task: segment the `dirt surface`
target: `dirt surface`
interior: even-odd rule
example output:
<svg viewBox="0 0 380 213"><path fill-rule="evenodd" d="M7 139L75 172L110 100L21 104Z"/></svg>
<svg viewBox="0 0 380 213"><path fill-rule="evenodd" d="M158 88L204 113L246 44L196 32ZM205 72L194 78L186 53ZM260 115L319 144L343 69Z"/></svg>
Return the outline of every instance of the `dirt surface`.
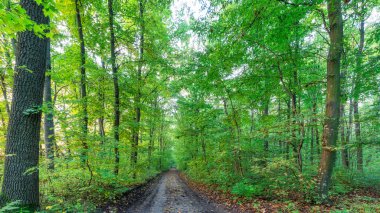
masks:
<svg viewBox="0 0 380 213"><path fill-rule="evenodd" d="M223 213L228 212L220 206L210 202L206 199L201 197L193 191L182 181L178 175L178 170L172 169L158 178L152 181L145 186L133 192L133 197L128 196L120 200L117 206L107 208L104 212L120 212L143 213L209 213ZM133 203L130 202L132 198Z"/></svg>

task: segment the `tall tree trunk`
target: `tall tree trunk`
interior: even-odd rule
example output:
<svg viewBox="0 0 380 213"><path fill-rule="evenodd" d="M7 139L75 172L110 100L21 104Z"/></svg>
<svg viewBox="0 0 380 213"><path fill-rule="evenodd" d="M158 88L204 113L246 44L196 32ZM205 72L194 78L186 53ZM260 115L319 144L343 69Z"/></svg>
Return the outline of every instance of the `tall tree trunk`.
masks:
<svg viewBox="0 0 380 213"><path fill-rule="evenodd" d="M119 137L120 115L120 101L119 88L118 75L118 71L116 63L115 41L114 26L114 17L113 4L113 0L108 0L109 20L110 35L111 53L111 62L113 78L114 88L114 137L115 143L114 147L115 161L114 174L118 176L119 170L119 150L118 146L119 142Z"/></svg>
<svg viewBox="0 0 380 213"><path fill-rule="evenodd" d="M103 145L104 145L105 141L105 128L104 124L105 120L104 116L105 110L105 95L104 90L103 83L105 79L104 76L102 76L99 82L98 87L98 97L100 101L101 107L100 111L100 115L98 119L99 133L100 139L101 137L100 144ZM106 69L104 59L102 59L102 68L106 73Z"/></svg>
<svg viewBox="0 0 380 213"><path fill-rule="evenodd" d="M303 168L302 153L301 154L302 149L304 140L304 123L301 112L301 97L299 94L300 88L300 81L298 77L298 66L300 45L299 30L299 23L298 20L295 24L295 40L294 57L293 64L294 62L293 75L293 88L292 101L293 121L293 125L294 137L296 134L296 125L298 129L298 135L299 139L293 137L294 141L293 142L293 152L299 170L301 173ZM297 100L297 95L299 96ZM298 101L298 106L296 105Z"/></svg>
<svg viewBox="0 0 380 213"><path fill-rule="evenodd" d="M345 122L342 118L341 127L340 125L341 137L341 141L342 147L341 154L342 164L345 169L348 169L349 167L348 151L346 145L345 127ZM343 118L344 116L345 103L341 103L340 107L340 111L341 115L339 115Z"/></svg>
<svg viewBox="0 0 380 213"><path fill-rule="evenodd" d="M16 70L17 75L14 75L13 95L6 143L5 156L4 176L2 188L2 195L5 201L21 201L21 204L27 206L31 209L37 209L39 205L39 174L38 169L41 114L40 107L43 101L43 92L46 64L47 39L36 36L33 31L26 31L18 33L17 51L16 52ZM32 0L21 0L20 4L30 18L38 24L48 24L48 18L43 15L43 7ZM33 69L33 72L28 71Z"/></svg>
<svg viewBox="0 0 380 213"><path fill-rule="evenodd" d="M149 136L148 153L148 157L149 169L153 168L152 167L152 156L154 145L155 126L154 121L153 121L151 125L152 125L149 130Z"/></svg>
<svg viewBox="0 0 380 213"><path fill-rule="evenodd" d="M359 95L360 91L359 87L360 77L360 73L362 70L362 62L363 54L365 30L364 27L364 14L360 14L361 19L360 24L359 31L360 37L359 46L357 54L356 76L354 84L354 101L353 106L354 114L355 132L357 147L357 167L358 171L363 172L363 147L361 137L361 128L360 124L359 107Z"/></svg>
<svg viewBox="0 0 380 213"><path fill-rule="evenodd" d="M319 169L319 189L318 189L321 200L325 203L330 203L328 196L328 194L336 156L336 143L338 136L339 117L340 93L340 62L343 43L343 26L341 8L341 0L327 0L327 6L329 22L329 32L330 44L327 62L327 88L325 116L322 144L322 154Z"/></svg>
<svg viewBox="0 0 380 213"><path fill-rule="evenodd" d="M317 100L316 95L313 99L312 106L312 118L311 123L312 121L311 138L311 155L310 157L311 163L312 165L314 163L315 147L318 151L319 149L319 144L318 139L319 141L318 134L318 126L317 121L318 123L317 116Z"/></svg>
<svg viewBox="0 0 380 213"><path fill-rule="evenodd" d="M239 126L236 122L235 116L234 113L235 113L234 108L235 107L231 106L233 115L230 115L228 111L228 106L227 101L224 97L223 99L223 102L224 112L226 116L230 123L229 128L231 139L234 143L232 143L233 163L234 170L235 174L242 176L243 172L240 158L241 159L239 150L237 146L239 146L239 131L236 131L236 135L235 137L235 132L233 127L235 123L236 125L237 125L237 129L239 129ZM230 102L232 105L232 101L230 98ZM235 142L237 141L238 143Z"/></svg>
<svg viewBox="0 0 380 213"><path fill-rule="evenodd" d="M149 132L149 140L148 151L148 155L149 169L151 170L153 164L152 159L152 154L154 150L155 133L156 127L156 120L155 116L152 116L151 121ZM156 113L157 107L157 97L156 97L153 104L152 103L152 108L154 112L155 113Z"/></svg>
<svg viewBox="0 0 380 213"><path fill-rule="evenodd" d="M263 162L266 167L267 163L267 159L269 154L269 134L267 128L265 129L264 138L264 147L263 145L264 151L264 158L265 158ZM264 107L263 116L267 121L267 117L269 116L269 100L265 100Z"/></svg>
<svg viewBox="0 0 380 213"><path fill-rule="evenodd" d="M54 170L54 154L55 140L54 123L54 119L53 112L54 108L52 98L51 76L51 74L49 73L45 76L45 80L44 93L45 103L47 106L47 112L45 113L44 120L44 131L45 129L44 136L46 152L46 156L48 160L48 169L53 170ZM50 43L50 39L48 42L47 49L47 53L46 72L50 72L51 68L51 62Z"/></svg>
<svg viewBox="0 0 380 213"><path fill-rule="evenodd" d="M139 51L139 59L137 75L137 94L135 94L134 102L135 106L135 119L134 117L135 122L132 133L132 145L131 162L133 166L131 167L135 167L137 163L138 150L139 134L140 130L141 110L141 106L142 86L142 70L144 62L143 63L144 57L144 35L145 31L144 16L144 8L143 1L139 0L139 7L140 29L140 35L139 42L140 40ZM136 177L135 173L133 176Z"/></svg>
<svg viewBox="0 0 380 213"><path fill-rule="evenodd" d="M346 145L350 143L351 133L352 133L353 117L353 102L352 95L349 99L349 110L348 121L346 135L345 143ZM349 159L350 155L348 151L348 149L346 149L347 151L346 156L347 154L347 158L348 168L350 167L350 161Z"/></svg>
<svg viewBox="0 0 380 213"><path fill-rule="evenodd" d="M346 75L347 66L346 65L347 63L346 54L344 54L343 65L345 67L341 74L342 84L342 95L341 93L342 98L340 106L340 115L341 119L340 123L341 141L342 148L341 149L341 156L342 164L345 169L348 169L349 167L348 151L347 147L346 134L348 134L348 132L346 126L347 123L345 117L345 107L347 100L347 85L348 83Z"/></svg>
<svg viewBox="0 0 380 213"><path fill-rule="evenodd" d="M164 113L162 112L160 128L159 133L159 140L158 138L159 144L159 150L160 152L159 157L160 155L159 160L159 170L162 171L163 167L163 162L162 162L164 151L164 140L163 136L164 128L164 124L165 120Z"/></svg>
<svg viewBox="0 0 380 213"><path fill-rule="evenodd" d="M205 164L206 166L207 162L207 157L206 144L205 137L203 131L205 130L201 130L200 137L202 152L202 157Z"/></svg>
<svg viewBox="0 0 380 213"><path fill-rule="evenodd" d="M281 99L278 99L277 115L277 116L281 121ZM283 152L283 141L280 139L278 142L279 150L279 154L282 154ZM284 133L280 133L281 134L279 135L282 139L282 134Z"/></svg>
<svg viewBox="0 0 380 213"><path fill-rule="evenodd" d="M313 165L314 161L314 149L315 151L314 145L315 147L314 143L315 135L314 131L315 127L313 126L312 125L310 133L311 135L310 134L311 139L310 144L310 164Z"/></svg>
<svg viewBox="0 0 380 213"><path fill-rule="evenodd" d="M269 152L269 145L268 136L268 132L265 133L264 149L264 150L266 153ZM266 101L264 108L264 110L263 114L266 119L269 115L269 101Z"/></svg>
<svg viewBox="0 0 380 213"><path fill-rule="evenodd" d="M361 138L361 129L359 111L358 101L355 101L354 99L353 106L354 117L355 131L355 137L357 145L357 170L361 172L363 172L363 150Z"/></svg>
<svg viewBox="0 0 380 213"><path fill-rule="evenodd" d="M291 118L291 101L289 98L287 102L287 119L289 123L288 124L288 132L291 132L292 127L291 126L292 123ZM292 145L292 140L288 141L287 140L286 147L286 159L289 160L289 158L290 146L288 145Z"/></svg>
<svg viewBox="0 0 380 213"><path fill-rule="evenodd" d="M299 98L298 101L298 112L300 112L301 117L300 115L299 128L300 128L299 131L300 138L298 144L297 151L298 163L300 172L304 171L303 170L303 165L302 150L305 138L305 124L304 117L301 113L301 98Z"/></svg>
<svg viewBox="0 0 380 213"><path fill-rule="evenodd" d="M80 72L81 76L80 83L80 95L82 107L82 120L81 127L82 131L80 135L81 135L81 139L82 147L81 155L82 167L87 162L88 146L87 142L88 124L87 98L87 92L86 85L87 87L86 78L86 70L85 66L86 62L86 53L84 40L83 29L80 10L79 0L75 0L76 18L77 23L79 40L80 44L80 53L81 63Z"/></svg>

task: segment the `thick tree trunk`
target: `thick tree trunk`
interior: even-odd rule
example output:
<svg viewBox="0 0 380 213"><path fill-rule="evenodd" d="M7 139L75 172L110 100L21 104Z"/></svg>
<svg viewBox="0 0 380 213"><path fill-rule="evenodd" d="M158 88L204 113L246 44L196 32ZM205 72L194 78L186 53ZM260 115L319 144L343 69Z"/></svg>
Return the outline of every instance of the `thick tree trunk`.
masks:
<svg viewBox="0 0 380 213"><path fill-rule="evenodd" d="M88 122L87 99L87 95L86 70L85 66L86 62L86 53L84 40L83 29L80 10L79 0L75 0L76 12L76 19L77 23L79 40L80 44L80 53L81 63L80 72L81 76L80 83L80 96L82 107L82 121L81 126L82 132L80 133L81 137L82 148L81 155L82 167L87 162L88 148L87 140L88 128Z"/></svg>
<svg viewBox="0 0 380 213"><path fill-rule="evenodd" d="M343 43L343 26L341 8L341 0L328 0L327 2L328 16L330 25L329 30L330 46L327 61L327 88L325 116L322 145L322 153L319 171L319 189L318 189L321 200L325 203L329 203L328 193L336 157L336 143L338 136L339 117L340 93L340 62Z"/></svg>
<svg viewBox="0 0 380 213"><path fill-rule="evenodd" d="M25 31L18 34L18 39L16 51L16 74L14 76L13 95L6 143L5 156L4 176L2 188L2 195L6 201L15 201L19 200L22 204L27 206L32 209L37 209L39 205L39 174L38 170L41 112L40 108L43 101L43 92L46 64L47 39L41 38L35 35L33 31ZM48 24L48 20L43 13L43 7L38 5L34 0L20 0L21 7L25 9L29 17L38 24Z"/></svg>
<svg viewBox="0 0 380 213"><path fill-rule="evenodd" d="M51 77L50 73L48 73L45 77L44 95L45 103L47 106L47 112L45 113L44 120L44 136L46 152L46 156L48 160L48 169L53 170L54 170L54 154L55 140L54 123L54 119L53 112L54 108L52 98ZM47 54L46 71L50 72L51 68L51 62L50 45L50 41L48 41L47 50Z"/></svg>
<svg viewBox="0 0 380 213"><path fill-rule="evenodd" d="M111 55L111 62L113 79L114 87L114 137L115 143L114 147L115 161L114 174L118 176L119 170L119 150L118 146L119 142L119 137L120 115L120 101L119 88L118 75L118 71L116 63L115 39L114 28L114 17L113 4L113 0L108 0L109 20L110 35Z"/></svg>

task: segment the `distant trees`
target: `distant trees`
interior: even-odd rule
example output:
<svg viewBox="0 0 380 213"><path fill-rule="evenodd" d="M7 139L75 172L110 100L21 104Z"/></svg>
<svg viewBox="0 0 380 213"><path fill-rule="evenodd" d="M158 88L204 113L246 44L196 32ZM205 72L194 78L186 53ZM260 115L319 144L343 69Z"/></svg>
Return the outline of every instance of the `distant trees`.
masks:
<svg viewBox="0 0 380 213"><path fill-rule="evenodd" d="M55 141L54 118L54 104L52 98L51 73L47 73L45 77L44 88L44 101L46 105L46 110L44 118L44 137L46 153L46 156L49 161L48 163L48 167L50 170L54 170L54 165L55 145L56 147ZM46 71L46 72L50 72L51 70L51 54L50 39L47 46Z"/></svg>
<svg viewBox="0 0 380 213"><path fill-rule="evenodd" d="M367 150L380 138L369 133L378 125L373 111L378 102L371 97L378 96L378 83L368 83L379 76L375 53L378 46L375 40L364 38L363 33L377 31L377 24L366 21L376 1L368 0L358 0L346 1L332 0L316 2L296 1L243 0L231 2L214 2L210 5L205 4L208 13L192 23L183 23L177 33L185 31L187 36L181 37L180 62L177 71L178 82L173 83L180 91L178 97L177 136L175 155L180 168L199 181L217 183L237 193L264 196L271 196L280 192L298 192L307 200L329 204L328 192L343 181L351 183L350 175L366 178L365 169L375 169L369 164L365 165L366 159L374 160L374 151ZM332 174L335 163L340 176ZM207 162L203 162L203 147L207 155ZM197 143L201 134L206 144ZM192 42L199 46L193 47Z"/></svg>

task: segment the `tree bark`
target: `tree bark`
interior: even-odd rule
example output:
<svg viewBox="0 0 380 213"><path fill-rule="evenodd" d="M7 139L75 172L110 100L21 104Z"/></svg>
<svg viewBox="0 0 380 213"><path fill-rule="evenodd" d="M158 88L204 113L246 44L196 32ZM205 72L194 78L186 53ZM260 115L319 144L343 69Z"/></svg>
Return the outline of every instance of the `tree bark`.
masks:
<svg viewBox="0 0 380 213"><path fill-rule="evenodd" d="M6 201L21 201L21 204L27 206L31 209L37 209L39 205L39 173L37 168L39 157L39 147L41 116L41 112L40 108L43 101L43 93L46 64L47 39L36 36L33 31L19 32L17 37L18 41L16 51L16 73L14 79L12 101L7 137L5 153L5 157L4 176L2 188L2 194ZM21 0L20 4L30 18L38 24L48 24L48 18L43 15L43 7L38 5L34 0Z"/></svg>
<svg viewBox="0 0 380 213"><path fill-rule="evenodd" d="M120 162L119 154L119 150L118 146L119 142L119 137L120 115L120 101L119 88L118 73L118 69L116 63L115 39L114 26L114 17L113 4L113 0L108 0L109 19L110 39L111 62L113 79L114 87L114 138L115 142L114 149L115 159L114 174L118 176L119 170L119 160Z"/></svg>
<svg viewBox="0 0 380 213"><path fill-rule="evenodd" d="M80 10L79 0L75 0L76 18L77 23L79 40L80 44L80 55L81 63L80 72L81 76L80 83L80 97L82 106L82 117L81 128L82 132L80 133L81 137L80 137L82 145L81 157L82 165L83 166L87 161L88 147L87 140L88 126L87 95L86 70L85 66L86 62L86 53L84 40L83 29Z"/></svg>
<svg viewBox="0 0 380 213"><path fill-rule="evenodd" d="M339 111L340 99L340 62L343 44L343 26L341 8L341 0L328 0L327 5L329 24L329 32L330 44L327 61L327 88L325 112L325 117L323 134L322 145L322 154L319 169L319 178L318 189L320 197L323 203L329 203L331 202L328 197L328 193L336 157L336 143L338 136L339 117L340 115Z"/></svg>
<svg viewBox="0 0 380 213"><path fill-rule="evenodd" d="M45 142L46 156L48 160L48 169L50 170L54 170L54 152L55 142L54 121L53 110L54 110L52 98L51 77L50 73L49 73L45 76L45 80L44 93L45 103L47 106L47 112L45 113L44 120L44 138ZM51 68L51 64L50 43L50 39L48 42L47 48L46 71L50 72Z"/></svg>

